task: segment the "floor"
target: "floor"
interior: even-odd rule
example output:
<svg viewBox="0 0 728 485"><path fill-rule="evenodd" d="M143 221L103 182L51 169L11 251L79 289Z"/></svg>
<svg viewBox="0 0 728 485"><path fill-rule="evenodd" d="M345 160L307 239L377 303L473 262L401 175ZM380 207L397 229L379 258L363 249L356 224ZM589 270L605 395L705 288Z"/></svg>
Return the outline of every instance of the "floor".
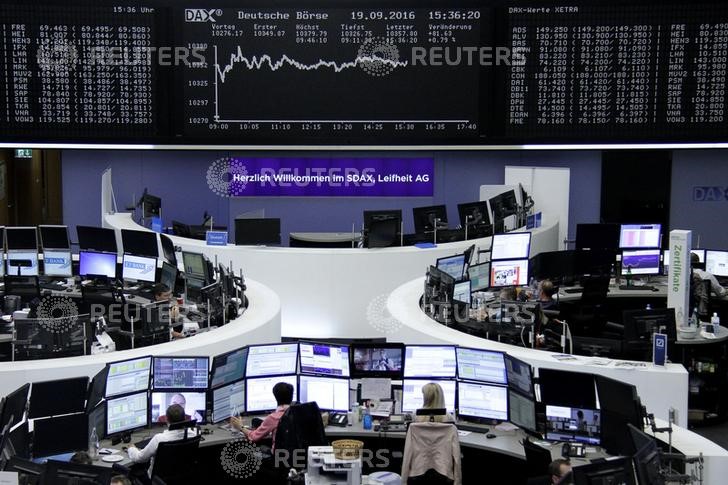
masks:
<svg viewBox="0 0 728 485"><path fill-rule="evenodd" d="M692 431L714 442L723 448L728 450L728 422L724 422L719 424L711 426L701 426L692 428Z"/></svg>

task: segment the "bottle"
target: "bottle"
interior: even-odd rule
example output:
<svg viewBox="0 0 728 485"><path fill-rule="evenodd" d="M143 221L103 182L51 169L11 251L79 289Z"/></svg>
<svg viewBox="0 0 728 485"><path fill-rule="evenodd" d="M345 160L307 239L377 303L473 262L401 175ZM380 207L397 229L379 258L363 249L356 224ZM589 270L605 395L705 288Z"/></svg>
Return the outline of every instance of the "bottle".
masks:
<svg viewBox="0 0 728 485"><path fill-rule="evenodd" d="M718 312L714 312L711 318L711 324L713 325L714 333L718 334L718 330L720 325L720 319L717 313Z"/></svg>
<svg viewBox="0 0 728 485"><path fill-rule="evenodd" d="M99 442L98 437L95 426L92 429L89 439L88 453L92 460L98 459L99 454Z"/></svg>
<svg viewBox="0 0 728 485"><path fill-rule="evenodd" d="M366 430L371 430L372 428L372 417L369 411L369 408L367 407L364 412L363 421L363 429Z"/></svg>
<svg viewBox="0 0 728 485"><path fill-rule="evenodd" d="M627 266L627 270L625 275L626 285L627 287L632 286L632 279L631 266Z"/></svg>
<svg viewBox="0 0 728 485"><path fill-rule="evenodd" d="M692 327L699 327L698 309L695 307L689 319L689 326Z"/></svg>
<svg viewBox="0 0 728 485"><path fill-rule="evenodd" d="M646 310L651 310L651 305L648 303L646 306Z"/></svg>

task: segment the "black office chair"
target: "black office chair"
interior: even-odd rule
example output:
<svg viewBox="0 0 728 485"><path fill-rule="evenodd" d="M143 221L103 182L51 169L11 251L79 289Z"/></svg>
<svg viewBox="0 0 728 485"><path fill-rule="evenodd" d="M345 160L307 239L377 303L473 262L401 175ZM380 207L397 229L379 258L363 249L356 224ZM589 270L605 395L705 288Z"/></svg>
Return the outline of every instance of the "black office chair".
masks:
<svg viewBox="0 0 728 485"><path fill-rule="evenodd" d="M113 474L113 470L107 467L74 463L52 460L47 460L41 482L44 485L53 485L77 483L109 483Z"/></svg>
<svg viewBox="0 0 728 485"><path fill-rule="evenodd" d="M543 476L545 472L548 473L548 469L552 459L550 450L542 447L532 442L527 438L522 441L526 458L526 475L529 479L531 478Z"/></svg>
<svg viewBox="0 0 728 485"><path fill-rule="evenodd" d="M197 477L198 465L198 450L201 436L183 438L182 440L163 442L159 443L155 457L151 475L152 481L155 479L161 479L166 485L183 485L191 483L198 483Z"/></svg>
<svg viewBox="0 0 728 485"><path fill-rule="evenodd" d="M690 275L691 277L689 304L691 314L694 308L698 308L698 315L701 321L709 321L711 313L710 312L712 302L711 297L711 293L712 289L710 280L704 280L694 273Z"/></svg>
<svg viewBox="0 0 728 485"><path fill-rule="evenodd" d="M15 295L21 298L22 303L29 303L40 298L40 293L39 278L36 276L14 276L6 275L4 278L4 295Z"/></svg>
<svg viewBox="0 0 728 485"><path fill-rule="evenodd" d="M285 412L278 425L275 436L275 454L277 458L297 457L296 450L306 450L306 457L309 446L324 446L328 445L320 410L316 402L309 402L300 404L293 404ZM285 478L293 464L291 460L274 460L272 464L268 459L264 459L264 466L269 469L273 469L273 476L276 481L283 480L278 483L285 483ZM283 463L288 466L275 467L276 462Z"/></svg>
<svg viewBox="0 0 728 485"><path fill-rule="evenodd" d="M580 301L566 305L565 301L561 303L561 317L568 322L573 332L585 335L597 336L602 332L606 325L607 321L606 310L607 296L609 285L609 276L590 276L582 279L581 285L583 289Z"/></svg>

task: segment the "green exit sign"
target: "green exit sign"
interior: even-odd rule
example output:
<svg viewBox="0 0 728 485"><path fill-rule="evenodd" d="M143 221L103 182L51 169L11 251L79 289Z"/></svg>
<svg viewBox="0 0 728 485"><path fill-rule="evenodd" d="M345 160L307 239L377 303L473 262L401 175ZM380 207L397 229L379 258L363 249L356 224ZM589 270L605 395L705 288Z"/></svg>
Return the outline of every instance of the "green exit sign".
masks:
<svg viewBox="0 0 728 485"><path fill-rule="evenodd" d="M32 158L32 149L15 149L15 158Z"/></svg>

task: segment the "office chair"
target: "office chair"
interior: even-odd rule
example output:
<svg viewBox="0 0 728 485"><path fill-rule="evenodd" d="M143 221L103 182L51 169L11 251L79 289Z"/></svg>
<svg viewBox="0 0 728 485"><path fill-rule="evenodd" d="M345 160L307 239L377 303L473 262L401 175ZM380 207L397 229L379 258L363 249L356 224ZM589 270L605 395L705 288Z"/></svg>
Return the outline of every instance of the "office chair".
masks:
<svg viewBox="0 0 728 485"><path fill-rule="evenodd" d="M572 330L578 330L579 334L597 336L602 332L607 322L606 310L607 296L609 285L609 276L590 276L582 279L581 283L583 288L581 297L578 302L571 304L561 303L561 317L568 322Z"/></svg>
<svg viewBox="0 0 728 485"><path fill-rule="evenodd" d="M6 275L4 278L4 295L15 295L20 297L23 303L29 303L40 298L40 293L39 278L36 276L14 276Z"/></svg>
<svg viewBox="0 0 728 485"><path fill-rule="evenodd" d="M691 277L689 304L691 315L694 308L698 308L698 316L703 321L708 321L710 317L711 302L711 293L712 289L710 280L704 280L694 273L690 275Z"/></svg>
<svg viewBox="0 0 728 485"><path fill-rule="evenodd" d="M191 483L197 483L198 448L201 440L201 436L194 436L175 441L160 442L155 457L151 476L153 481L155 478L160 479L167 485L183 485Z"/></svg>
<svg viewBox="0 0 728 485"><path fill-rule="evenodd" d="M111 479L113 472L111 468L100 466L80 464L53 460L47 460L45 470L40 481L43 485L53 485L77 483L109 483Z"/></svg>
<svg viewBox="0 0 728 485"><path fill-rule="evenodd" d="M298 457L296 450L306 450L306 458L308 447L313 446L324 446L328 445L320 410L316 402L309 402L300 404L293 404L286 410L277 427L275 437L275 455L285 458ZM288 473L288 468L275 469L267 456L264 460L264 466L272 470L275 478L284 480ZM290 459L282 462L288 462L289 466L293 464Z"/></svg>
<svg viewBox="0 0 728 485"><path fill-rule="evenodd" d="M461 458L459 440L457 429L453 423L429 422L413 422L408 429L405 444L401 474L402 482L411 485L449 485L462 483L461 472Z"/></svg>
<svg viewBox="0 0 728 485"><path fill-rule="evenodd" d="M550 450L537 445L527 438L522 441L526 458L526 476L529 478L539 477L543 476L545 472L548 473L549 466L552 460L551 454Z"/></svg>

